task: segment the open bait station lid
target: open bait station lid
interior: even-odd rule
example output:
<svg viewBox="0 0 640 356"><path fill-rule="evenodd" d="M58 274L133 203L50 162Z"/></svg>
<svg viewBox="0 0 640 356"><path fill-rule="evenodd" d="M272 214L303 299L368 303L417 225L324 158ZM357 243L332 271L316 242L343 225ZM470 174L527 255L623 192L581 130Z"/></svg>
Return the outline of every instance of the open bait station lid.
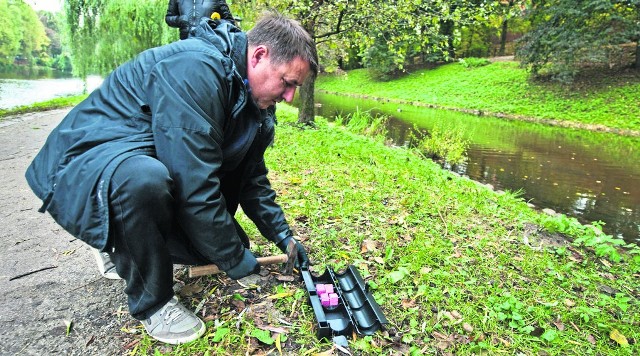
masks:
<svg viewBox="0 0 640 356"><path fill-rule="evenodd" d="M366 284L355 266L349 265L343 273L334 272L329 266L321 276L313 276L309 270L302 270L301 274L307 290L310 302L313 308L318 325L317 338L327 338L338 335L349 335L354 331L361 335L371 335L388 323L379 306L373 297ZM335 293L338 298L337 305L333 300L329 301L329 295ZM334 293L327 293L331 285Z"/></svg>

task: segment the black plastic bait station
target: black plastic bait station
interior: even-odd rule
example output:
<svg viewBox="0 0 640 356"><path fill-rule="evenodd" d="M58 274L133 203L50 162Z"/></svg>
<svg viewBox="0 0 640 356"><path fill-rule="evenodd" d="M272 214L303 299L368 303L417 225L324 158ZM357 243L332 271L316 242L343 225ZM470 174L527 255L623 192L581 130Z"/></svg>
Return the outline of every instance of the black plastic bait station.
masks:
<svg viewBox="0 0 640 356"><path fill-rule="evenodd" d="M357 269L351 265L342 273L334 272L329 266L321 276L314 276L307 270L302 270L301 272L318 325L317 334L319 338L328 338L339 335L350 335L353 331L362 335L371 335L381 328L387 321L376 301L375 301L363 279Z"/></svg>

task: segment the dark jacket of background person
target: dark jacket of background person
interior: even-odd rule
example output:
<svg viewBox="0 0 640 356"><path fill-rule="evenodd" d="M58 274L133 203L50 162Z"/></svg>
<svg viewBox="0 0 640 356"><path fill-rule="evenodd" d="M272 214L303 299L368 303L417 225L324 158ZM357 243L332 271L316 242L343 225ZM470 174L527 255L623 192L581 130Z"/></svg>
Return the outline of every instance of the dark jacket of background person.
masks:
<svg viewBox="0 0 640 356"><path fill-rule="evenodd" d="M51 135L26 172L27 181L38 197L44 201L40 212L48 211L55 220L70 233L98 249L104 248L109 236L108 186L115 168L128 157L141 154L154 156L167 167L174 182L174 194L178 223L200 253L224 269L236 266L244 250L241 229L237 230L233 216L239 203L266 238L273 241L290 231L282 210L275 202L275 193L268 182L263 153L274 137L274 110L260 110L253 101L244 82L246 75L247 40L245 33L223 20L214 30L204 22L193 31L195 37L143 52L138 57L117 69L88 98L71 110ZM68 182L82 182L79 186Z"/></svg>
<svg viewBox="0 0 640 356"><path fill-rule="evenodd" d="M189 0L170 0L168 6L167 12L165 17L165 21L169 26L179 28L180 39L185 39L188 37L190 29L196 27L202 18L210 18L214 10L216 4L221 1Z"/></svg>

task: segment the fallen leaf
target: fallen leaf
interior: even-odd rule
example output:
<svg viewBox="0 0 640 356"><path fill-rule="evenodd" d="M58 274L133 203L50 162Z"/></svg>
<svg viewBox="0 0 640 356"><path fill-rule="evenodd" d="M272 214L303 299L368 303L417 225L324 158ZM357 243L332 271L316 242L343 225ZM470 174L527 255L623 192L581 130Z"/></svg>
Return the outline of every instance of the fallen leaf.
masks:
<svg viewBox="0 0 640 356"><path fill-rule="evenodd" d="M563 331L565 330L565 326L564 325L561 321L557 320L552 323L557 327L558 330Z"/></svg>
<svg viewBox="0 0 640 356"><path fill-rule="evenodd" d="M609 336L612 340L616 341L619 345L624 346L628 346L629 344L627 338L621 333L616 329L612 329Z"/></svg>
<svg viewBox="0 0 640 356"><path fill-rule="evenodd" d="M73 322L70 320L65 320L67 319L63 320L66 327L66 336L69 336L70 333L72 328Z"/></svg>
<svg viewBox="0 0 640 356"><path fill-rule="evenodd" d="M203 286L197 283L193 283L195 284L190 284L183 287L180 291L180 295L187 297L192 296L199 293L203 290Z"/></svg>
<svg viewBox="0 0 640 356"><path fill-rule="evenodd" d="M138 339L134 340L122 347L126 350L130 349L137 345L140 341L141 340Z"/></svg>
<svg viewBox="0 0 640 356"><path fill-rule="evenodd" d="M462 327L464 328L462 329L469 333L473 332L474 328L469 324L467 323L463 323Z"/></svg>
<svg viewBox="0 0 640 356"><path fill-rule="evenodd" d="M462 317L460 313L456 310L452 310L454 311L451 311L451 315L455 318L457 319L461 319Z"/></svg>
<svg viewBox="0 0 640 356"><path fill-rule="evenodd" d="M281 355L282 355L281 339L280 334L276 334L275 341L276 347Z"/></svg>
<svg viewBox="0 0 640 356"><path fill-rule="evenodd" d="M443 334L436 331L434 331L432 332L432 336L433 336L438 339L447 339L447 336Z"/></svg>
<svg viewBox="0 0 640 356"><path fill-rule="evenodd" d="M377 249L377 245L376 241L372 240L364 239L361 245L361 253L365 253L371 251L376 251Z"/></svg>
<svg viewBox="0 0 640 356"><path fill-rule="evenodd" d="M569 307L571 307L575 306L575 302L569 299L565 299L564 302L565 305Z"/></svg>
<svg viewBox="0 0 640 356"><path fill-rule="evenodd" d="M597 344L596 343L596 340L594 336L590 334L587 337L587 341L593 345Z"/></svg>
<svg viewBox="0 0 640 356"><path fill-rule="evenodd" d="M407 309L415 307L415 300L403 299L401 303L402 307L406 309Z"/></svg>
<svg viewBox="0 0 640 356"><path fill-rule="evenodd" d="M379 257L374 257L373 260L378 263L382 265L384 265L385 264L384 259L378 256Z"/></svg>
<svg viewBox="0 0 640 356"><path fill-rule="evenodd" d="M345 347L335 344L334 343L335 348L342 352L342 353L346 353L344 354L351 356L351 354L348 349L345 348Z"/></svg>
<svg viewBox="0 0 640 356"><path fill-rule="evenodd" d="M451 312L447 311L443 313L444 315L445 316L452 321L455 321L455 319Z"/></svg>
<svg viewBox="0 0 640 356"><path fill-rule="evenodd" d="M246 307L244 302L239 300L232 300L231 303L232 304L239 310L243 310Z"/></svg>
<svg viewBox="0 0 640 356"><path fill-rule="evenodd" d="M600 285L599 284L598 289L601 293L603 293L607 294L611 296L615 296L619 291L613 288L606 285Z"/></svg>
<svg viewBox="0 0 640 356"><path fill-rule="evenodd" d="M297 279L296 278L296 277L292 275L277 275L275 279L281 282L292 282Z"/></svg>

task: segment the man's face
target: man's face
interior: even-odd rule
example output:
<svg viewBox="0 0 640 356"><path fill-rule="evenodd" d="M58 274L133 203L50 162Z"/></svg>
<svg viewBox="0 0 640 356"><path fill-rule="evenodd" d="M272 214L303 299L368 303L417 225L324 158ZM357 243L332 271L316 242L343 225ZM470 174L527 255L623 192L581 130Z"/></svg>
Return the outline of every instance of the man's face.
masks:
<svg viewBox="0 0 640 356"><path fill-rule="evenodd" d="M281 101L292 102L297 87L300 86L310 71L309 63L298 57L290 62L276 65L271 61L269 51L266 47L262 46L249 49L248 58L249 62L247 74L251 91L251 96L260 108L264 109Z"/></svg>

